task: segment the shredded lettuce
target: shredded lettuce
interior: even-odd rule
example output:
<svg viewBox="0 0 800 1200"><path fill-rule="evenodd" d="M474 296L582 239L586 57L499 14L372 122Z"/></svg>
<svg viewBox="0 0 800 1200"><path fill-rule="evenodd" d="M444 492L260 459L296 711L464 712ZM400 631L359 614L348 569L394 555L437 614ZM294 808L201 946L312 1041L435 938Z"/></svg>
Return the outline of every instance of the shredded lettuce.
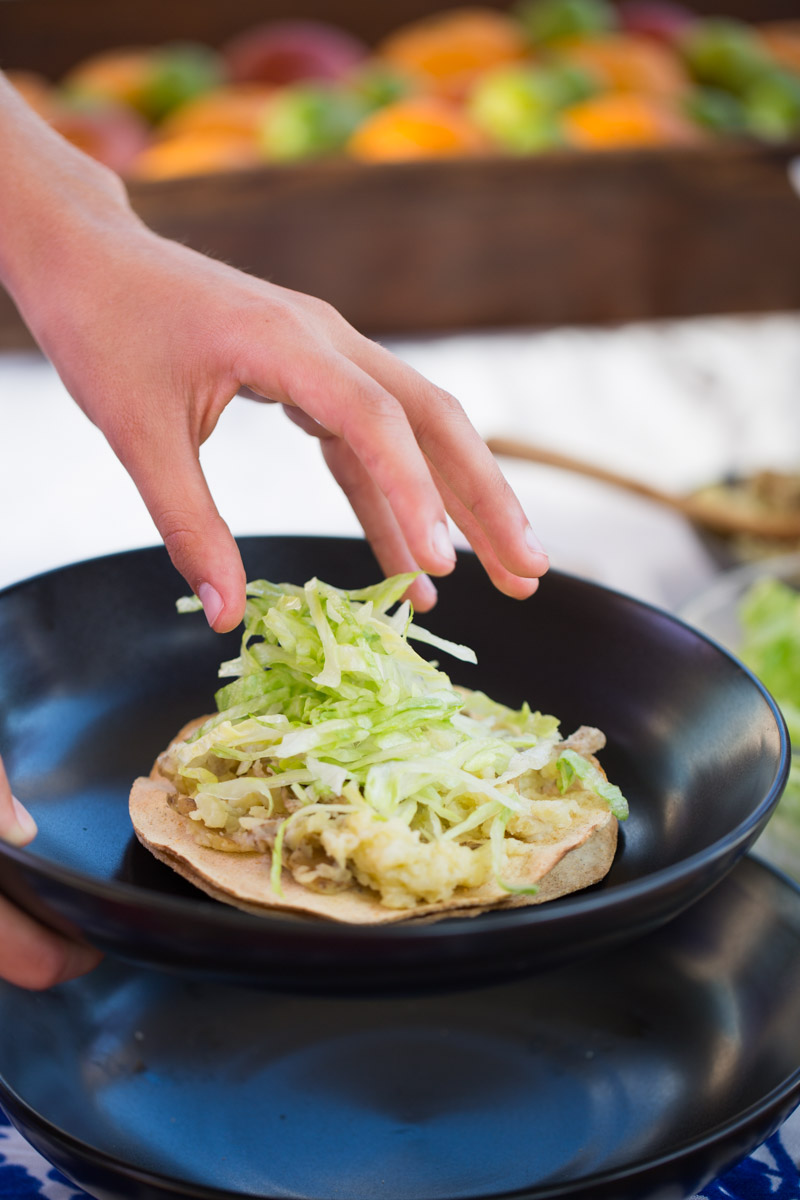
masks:
<svg viewBox="0 0 800 1200"><path fill-rule="evenodd" d="M739 611L743 637L739 650L740 657L760 679L776 700L786 721L793 752L788 782L776 815L800 833L800 591L775 578L765 577L752 585L743 597Z"/></svg>
<svg viewBox="0 0 800 1200"><path fill-rule="evenodd" d="M590 762L571 750L561 752L557 718L523 707L512 709L479 692L456 690L447 674L409 645L412 638L463 662L476 663L474 651L416 626L410 602L401 600L416 575L403 573L366 588L344 591L314 578L302 586L258 580L249 583L240 654L219 668L226 683L216 692L217 713L174 753L180 789L195 798L198 818L228 833L251 805L279 823L273 846L272 886L279 891L282 855L308 827L341 859L348 836L355 846L358 825L362 860L366 854L363 816L404 830L405 853L436 843L461 870L467 849L480 850L496 882L509 892L536 892L503 883L508 819L529 813L539 789L550 781L547 804L572 787L597 794L621 820L628 814L623 796ZM201 605L194 597L178 601L179 612L196 612ZM349 834L341 819L334 830L325 820L355 814ZM463 878L475 879L474 863ZM403 893L395 878L393 896Z"/></svg>
<svg viewBox="0 0 800 1200"><path fill-rule="evenodd" d="M598 795L606 801L611 812L620 820L626 819L629 811L627 801L617 786L607 781L598 768L573 750L569 749L562 752L556 761L560 777L560 787L562 792L567 790L576 776Z"/></svg>
<svg viewBox="0 0 800 1200"><path fill-rule="evenodd" d="M741 658L761 680L777 701L786 720L792 742L800 749L800 592L775 578L765 578L758 581L748 590L741 603L740 618L744 636L739 651Z"/></svg>

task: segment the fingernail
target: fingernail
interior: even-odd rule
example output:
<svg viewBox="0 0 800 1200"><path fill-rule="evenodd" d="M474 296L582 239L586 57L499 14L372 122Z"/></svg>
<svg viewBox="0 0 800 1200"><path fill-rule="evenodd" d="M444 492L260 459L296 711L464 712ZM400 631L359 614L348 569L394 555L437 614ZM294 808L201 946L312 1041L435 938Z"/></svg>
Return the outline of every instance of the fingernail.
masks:
<svg viewBox="0 0 800 1200"><path fill-rule="evenodd" d="M418 602L426 603L432 605L438 600L438 593L436 587L426 575L421 575L416 582L418 594Z"/></svg>
<svg viewBox="0 0 800 1200"><path fill-rule="evenodd" d="M546 555L546 551L531 527L528 525L525 530L524 535L524 539L528 548L533 554Z"/></svg>
<svg viewBox="0 0 800 1200"><path fill-rule="evenodd" d="M453 563L456 561L456 554L445 522L437 522L433 529L432 542L434 549L439 557Z"/></svg>
<svg viewBox="0 0 800 1200"><path fill-rule="evenodd" d="M205 615L209 625L213 628L214 624L223 608L223 601L220 595L212 585L207 583L202 583L197 590L197 594L202 603Z"/></svg>
<svg viewBox="0 0 800 1200"><path fill-rule="evenodd" d="M12 804L15 818L14 822L2 835L2 840L11 845L19 847L24 846L33 839L38 831L36 824L31 815L16 798L12 798Z"/></svg>

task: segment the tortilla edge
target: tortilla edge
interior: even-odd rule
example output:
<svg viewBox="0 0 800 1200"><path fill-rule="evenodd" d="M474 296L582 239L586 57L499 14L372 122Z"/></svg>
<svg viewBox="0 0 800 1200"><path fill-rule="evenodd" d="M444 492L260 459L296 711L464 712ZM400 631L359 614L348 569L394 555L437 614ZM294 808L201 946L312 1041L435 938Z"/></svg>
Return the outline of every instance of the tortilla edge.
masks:
<svg viewBox="0 0 800 1200"><path fill-rule="evenodd" d="M234 860L263 861L264 876L268 878L271 859L268 854L227 852L204 847L195 841L190 827L195 824L169 807L167 797L174 787L159 771L160 753L148 777L137 778L131 788L129 807L136 838L152 855L215 900L258 916L273 914L304 920L326 920L341 924L380 925L403 923L424 924L452 917L471 917L490 912L544 903L588 888L601 881L611 868L618 843L618 820L609 810L577 843L565 845L559 854L559 842L550 847L558 855L550 867L536 880L536 894L510 894L491 899L471 898L464 891L448 900L418 906L413 910L387 909L369 890L360 887L329 894L314 892L296 883L284 869L282 883L284 894L264 902L241 895L214 879L213 860L218 855L229 865ZM201 717L188 722L170 742L168 749L185 739L209 718ZM153 813L169 824L166 830L156 834L152 831ZM324 910L341 908L344 897L345 908L352 916ZM178 848L184 841L190 857Z"/></svg>

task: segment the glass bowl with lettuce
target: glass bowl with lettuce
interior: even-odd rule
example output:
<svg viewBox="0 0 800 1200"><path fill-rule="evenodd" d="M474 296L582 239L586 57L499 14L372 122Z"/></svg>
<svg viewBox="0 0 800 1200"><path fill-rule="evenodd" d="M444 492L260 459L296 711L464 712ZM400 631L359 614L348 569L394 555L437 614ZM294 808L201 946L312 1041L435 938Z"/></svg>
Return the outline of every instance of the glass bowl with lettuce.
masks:
<svg viewBox="0 0 800 1200"><path fill-rule="evenodd" d="M792 744L792 761L788 783L778 808L756 844L757 852L800 881L800 554L793 553L760 561L727 572L701 593L683 606L680 616L734 652L772 693L785 718Z"/></svg>

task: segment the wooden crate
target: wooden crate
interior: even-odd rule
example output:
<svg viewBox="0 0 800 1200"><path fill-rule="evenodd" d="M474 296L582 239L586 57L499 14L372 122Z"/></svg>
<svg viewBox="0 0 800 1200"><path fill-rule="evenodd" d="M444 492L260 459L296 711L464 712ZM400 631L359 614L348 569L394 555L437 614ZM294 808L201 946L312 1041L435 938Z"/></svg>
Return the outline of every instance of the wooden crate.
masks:
<svg viewBox="0 0 800 1200"><path fill-rule="evenodd" d="M800 202L789 184L787 166L800 148L718 144L707 148L593 154L559 153L533 158L371 165L342 160L273 166L229 174L131 185L133 206L153 228L278 283L325 297L362 330L378 335L493 326L601 322L722 312L756 312L800 308ZM0 41L4 66L29 66L57 77L69 63L102 46L193 36L214 44L266 15L298 15L292 5L242 0L227 4L182 0L158 7L149 0L131 8L85 0L0 0ZM306 0L303 14L332 19L373 39L409 16L447 6L410 0L388 6L344 4L344 0ZM24 345L27 336L9 298L0 293L0 348ZM758 19L789 14L795 2L758 3ZM748 5L728 0L716 10L748 16Z"/></svg>

